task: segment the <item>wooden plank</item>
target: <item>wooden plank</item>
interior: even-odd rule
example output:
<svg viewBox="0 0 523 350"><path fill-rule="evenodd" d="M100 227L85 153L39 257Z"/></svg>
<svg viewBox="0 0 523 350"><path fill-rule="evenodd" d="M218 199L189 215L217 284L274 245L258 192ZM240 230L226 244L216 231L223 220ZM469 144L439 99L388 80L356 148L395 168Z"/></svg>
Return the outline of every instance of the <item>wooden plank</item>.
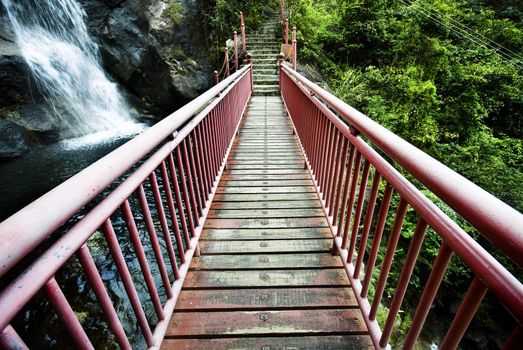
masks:
<svg viewBox="0 0 523 350"><path fill-rule="evenodd" d="M279 193L251 194L240 194L218 193L214 196L214 201L218 202L227 201L234 202L257 201L280 201L285 200L290 201L313 200L317 200L317 193L287 193L283 194Z"/></svg>
<svg viewBox="0 0 523 350"><path fill-rule="evenodd" d="M281 159L265 158L254 159L248 160L249 159L241 160L237 160L229 159L227 162L228 166L231 165L252 165L256 166L261 165L298 165L303 167L303 160L299 160L296 156L292 158Z"/></svg>
<svg viewBox="0 0 523 350"><path fill-rule="evenodd" d="M254 186L250 187L234 187L230 186L224 187L218 187L216 193L219 194L253 194L257 193L262 194L266 194L289 193L287 194L296 193L312 193L316 194L316 189L312 186L301 186L296 186L274 187L263 187L265 186L257 187Z"/></svg>
<svg viewBox="0 0 523 350"><path fill-rule="evenodd" d="M201 236L200 241L209 240L256 240L287 239L289 240L298 239L331 238L332 236L329 228L295 228L265 229L220 229L204 228Z"/></svg>
<svg viewBox="0 0 523 350"><path fill-rule="evenodd" d="M298 334L310 335L318 333L325 334L362 334L368 332L360 311L352 309L330 310L318 310L257 311L229 312L181 312L174 314L166 333L166 337L195 337L205 335L257 335Z"/></svg>
<svg viewBox="0 0 523 350"><path fill-rule="evenodd" d="M220 210L211 209L207 218L286 218L309 217L324 217L324 213L322 209L251 209L253 210L246 209L228 210L218 209Z"/></svg>
<svg viewBox="0 0 523 350"><path fill-rule="evenodd" d="M351 288L304 288L282 289L250 289L200 290L182 291L177 301L176 308L177 311L199 311L203 309L212 311L230 309L250 310L261 309L281 309L300 308L304 309L319 308L331 308L334 306L339 309L344 308L353 308L359 306Z"/></svg>
<svg viewBox="0 0 523 350"><path fill-rule="evenodd" d="M300 163L288 164L227 164L228 168L233 169L231 170L247 169L251 170L268 169L266 170L273 169L303 169L303 165L300 161Z"/></svg>
<svg viewBox="0 0 523 350"><path fill-rule="evenodd" d="M278 270L256 271L189 271L183 287L187 289L220 288L238 288L261 287L283 287L287 288L292 287L348 286L349 282L345 270L341 269L315 269L311 270Z"/></svg>
<svg viewBox="0 0 523 350"><path fill-rule="evenodd" d="M303 173L301 174L266 174L250 175L242 174L236 175L226 174L222 175L221 180L224 181L278 181L301 180L308 180L312 182L310 175L307 173Z"/></svg>
<svg viewBox="0 0 523 350"><path fill-rule="evenodd" d="M298 201L265 201L243 202L213 202L211 208L211 209L216 210L225 209L229 210L244 209L314 209L321 208L320 202L316 200L302 200Z"/></svg>
<svg viewBox="0 0 523 350"><path fill-rule="evenodd" d="M206 228L227 228L231 229L240 228L289 228L322 227L328 227L327 222L325 218L276 218L272 219L207 219L205 224Z"/></svg>
<svg viewBox="0 0 523 350"><path fill-rule="evenodd" d="M305 180L294 180L296 179L289 180L279 179L276 177L270 180L259 178L246 181L236 180L224 180L223 178L219 185L220 187L224 187L228 186L233 187L295 187L297 186L310 187L314 186L313 182L309 179Z"/></svg>
<svg viewBox="0 0 523 350"><path fill-rule="evenodd" d="M283 151L261 152L251 152L243 150L244 151L237 151L233 153L229 159L242 160L261 160L277 158L281 160L296 159L303 159L302 154L297 151Z"/></svg>
<svg viewBox="0 0 523 350"><path fill-rule="evenodd" d="M374 349L370 336L364 335L344 335L342 336L311 336L289 337L236 338L191 339L166 339L161 346L161 350L248 350L252 349L269 350L367 350Z"/></svg>
<svg viewBox="0 0 523 350"><path fill-rule="evenodd" d="M253 241L204 241L200 242L200 250L202 254L238 254L259 253L292 252L296 253L301 252L327 252L331 251L332 245L332 239L311 239L309 240L271 240L267 241L263 240Z"/></svg>
<svg viewBox="0 0 523 350"><path fill-rule="evenodd" d="M342 267L341 258L330 253L298 253L294 254L278 254L256 255L233 255L229 256L217 255L205 255L193 258L191 269L196 270L210 270L227 269L231 270L248 269L261 269L308 268L321 268Z"/></svg>
<svg viewBox="0 0 523 350"><path fill-rule="evenodd" d="M228 169L223 175L246 175L244 174L251 175L276 175L299 174L306 174L310 176L308 170L302 168L298 169L270 169Z"/></svg>

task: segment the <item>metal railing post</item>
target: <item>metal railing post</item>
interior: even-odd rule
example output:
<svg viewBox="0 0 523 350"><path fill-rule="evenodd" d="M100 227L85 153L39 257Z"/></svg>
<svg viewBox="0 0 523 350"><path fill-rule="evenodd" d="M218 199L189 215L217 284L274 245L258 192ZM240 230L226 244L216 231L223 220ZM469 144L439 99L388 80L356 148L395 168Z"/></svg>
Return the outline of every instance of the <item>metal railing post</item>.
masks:
<svg viewBox="0 0 523 350"><path fill-rule="evenodd" d="M279 56L278 54L278 63L279 81L279 88L281 93L282 85L281 87L282 81L282 76L283 72L282 71L282 67L284 63L285 58L285 54L283 52L280 52Z"/></svg>
<svg viewBox="0 0 523 350"><path fill-rule="evenodd" d="M251 92L255 91L254 90L253 77L253 64L252 55L251 53L247 53L247 59L248 63L250 66L250 70L251 88Z"/></svg>
<svg viewBox="0 0 523 350"><path fill-rule="evenodd" d="M293 68L296 72L297 66L297 46L296 31L296 27L293 27L292 39L293 55Z"/></svg>
<svg viewBox="0 0 523 350"><path fill-rule="evenodd" d="M284 0L281 0L280 3L280 21L283 22L284 20Z"/></svg>
<svg viewBox="0 0 523 350"><path fill-rule="evenodd" d="M243 12L240 12L240 25L241 29L242 45L242 54L245 54L246 52L246 35L245 24L244 19Z"/></svg>
<svg viewBox="0 0 523 350"><path fill-rule="evenodd" d="M235 71L238 71L239 67L238 54L238 43L237 41L238 35L236 31L235 30L233 34L234 46L234 57Z"/></svg>
<svg viewBox="0 0 523 350"><path fill-rule="evenodd" d="M219 75L218 71L215 70L213 73L213 79L214 85L217 85L219 82Z"/></svg>
<svg viewBox="0 0 523 350"><path fill-rule="evenodd" d="M225 78L229 77L230 73L229 56L229 51L227 47L226 47L224 51L225 53L225 59L224 57L225 63L225 71L224 76Z"/></svg>
<svg viewBox="0 0 523 350"><path fill-rule="evenodd" d="M284 29L284 44L288 44L289 34L289 20L287 19L285 20Z"/></svg>

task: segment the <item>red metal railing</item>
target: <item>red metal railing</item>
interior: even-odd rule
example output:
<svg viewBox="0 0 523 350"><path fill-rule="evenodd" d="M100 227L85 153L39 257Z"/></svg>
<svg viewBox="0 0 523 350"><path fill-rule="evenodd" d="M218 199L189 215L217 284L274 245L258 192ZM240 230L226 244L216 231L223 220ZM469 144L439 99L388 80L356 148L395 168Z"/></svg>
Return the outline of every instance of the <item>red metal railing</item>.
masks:
<svg viewBox="0 0 523 350"><path fill-rule="evenodd" d="M444 213L373 148L363 140L363 136L450 206L514 261L523 266L523 215L508 206L461 176L311 82L284 64L280 54L280 88L287 109L301 144L308 168L313 178L334 238L334 247L341 256L376 348L386 348L398 313L402 304L427 229L432 228L443 240L404 343L404 349L412 349L420 333L453 253L457 255L473 272L474 278L441 346L442 350L454 348L459 342L487 290L491 290L513 316L519 325L509 341L507 347L522 333L523 313L523 285L459 226ZM377 311L382 299L406 214L409 207L415 210L418 220L382 332L376 320ZM394 192L400 197L377 282L371 281ZM368 300L370 282L376 283L374 297ZM381 195L377 220L373 216Z"/></svg>
<svg viewBox="0 0 523 350"><path fill-rule="evenodd" d="M76 255L102 309L108 324L121 348L131 349L130 343L91 255L87 242L97 230L101 230L129 299L136 321L149 348L159 348L193 256L198 255L198 240L237 129L252 92L252 66L246 66L156 125L76 175L0 224L0 276L4 276L25 256L58 230L67 221L136 165L136 169L104 197L62 236L34 260L0 292L0 348L21 349L27 348L10 323L15 316L38 292L42 291L79 349L93 349L92 344L54 276ZM135 252L134 261L138 262L158 321L153 329L149 324L129 269L129 257L125 257L113 227L114 217L120 213L125 222L126 230ZM143 240L137 227L137 216L142 218L152 252L146 257ZM158 268L161 282L155 282L150 267L150 261L154 261ZM139 209L130 206L131 195L139 204ZM162 306L159 291L165 292L166 299ZM155 227L152 210L159 225ZM119 240L125 232L118 232ZM167 253L162 255L162 245Z"/></svg>
<svg viewBox="0 0 523 350"><path fill-rule="evenodd" d="M231 58L229 54L229 49L226 47L224 50L224 59L222 67L219 72L214 70L213 75L213 81L215 85L220 81L230 76L231 70L231 62L234 66L234 72L239 71L239 59L240 57L238 45L238 35L237 31L233 31L233 54ZM243 12L240 12L241 44L242 42L242 56L246 56L246 36L244 19ZM219 79L221 75L222 79Z"/></svg>

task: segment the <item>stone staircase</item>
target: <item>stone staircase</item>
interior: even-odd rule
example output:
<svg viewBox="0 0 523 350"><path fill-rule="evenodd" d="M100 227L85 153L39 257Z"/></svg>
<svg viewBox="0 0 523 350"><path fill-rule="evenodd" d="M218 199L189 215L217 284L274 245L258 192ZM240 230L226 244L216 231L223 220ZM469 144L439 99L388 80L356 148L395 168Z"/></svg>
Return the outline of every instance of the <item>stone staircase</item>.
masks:
<svg viewBox="0 0 523 350"><path fill-rule="evenodd" d="M272 19L263 24L259 30L247 36L247 51L252 54L254 68L253 72L254 76L254 95L263 96L274 96L279 95L278 80L278 68L277 64L280 48L280 44L276 37L276 29L281 25L276 14L273 21Z"/></svg>

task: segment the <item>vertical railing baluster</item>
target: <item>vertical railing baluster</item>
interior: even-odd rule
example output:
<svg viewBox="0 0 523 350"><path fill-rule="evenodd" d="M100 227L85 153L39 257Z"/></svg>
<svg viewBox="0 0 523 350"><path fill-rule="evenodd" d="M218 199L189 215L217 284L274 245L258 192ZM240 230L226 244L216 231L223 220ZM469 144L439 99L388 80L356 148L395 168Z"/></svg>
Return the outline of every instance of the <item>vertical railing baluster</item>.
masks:
<svg viewBox="0 0 523 350"><path fill-rule="evenodd" d="M122 213L130 235L132 245L134 247L136 256L138 261L153 305L157 315L160 320L164 319L163 309L161 303L147 259L144 250L130 206L128 200L125 200L121 206ZM147 213L144 213L144 217L147 223ZM137 194L140 200L140 189Z"/></svg>
<svg viewBox="0 0 523 350"><path fill-rule="evenodd" d="M195 225L193 220L194 216L193 215L193 211L191 207L190 196L187 186L187 178L183 164L183 161L180 149L181 143L176 149L176 156L177 164L179 175L179 181L181 185L182 195L183 193L183 203L185 206L185 211L189 225L190 233L190 237L195 237Z"/></svg>
<svg viewBox="0 0 523 350"><path fill-rule="evenodd" d="M364 257L368 238L370 230L375 208L378 193L381 180L381 174L375 169L373 183L371 187L371 194L369 198L364 226L360 243L360 247L358 251L358 255L356 264L355 269L354 278L358 280Z"/></svg>
<svg viewBox="0 0 523 350"><path fill-rule="evenodd" d="M483 299L488 289L479 279L475 277L472 282L461 304L449 329L446 334L444 339L440 346L441 349L455 349L458 345Z"/></svg>
<svg viewBox="0 0 523 350"><path fill-rule="evenodd" d="M240 12L240 22L242 41L242 54L245 54L246 52L246 30L244 20L243 12Z"/></svg>
<svg viewBox="0 0 523 350"><path fill-rule="evenodd" d="M342 161L341 159L346 142L346 139L340 131L338 141L335 151L336 156L334 166L334 172L331 187L331 194L329 197L328 202L329 212L328 216L333 216L335 205L336 207L336 197L338 197L338 185L341 180L339 178L340 169L341 169L340 165Z"/></svg>
<svg viewBox="0 0 523 350"><path fill-rule="evenodd" d="M376 288L369 316L370 320L375 320L377 313L379 304L380 304L392 263L396 247L400 236L401 230L407 210L408 204L403 198L401 198L397 208L396 214L392 230L388 239L387 249L382 265L378 282Z"/></svg>
<svg viewBox="0 0 523 350"><path fill-rule="evenodd" d="M296 72L297 68L297 38L296 27L293 27L292 39L293 49L293 68Z"/></svg>
<svg viewBox="0 0 523 350"><path fill-rule="evenodd" d="M342 207L339 216L339 221L337 231L337 236L340 237L342 233L342 226L345 218L345 214L350 187L350 181L352 173L352 168L356 151L355 147L352 144L349 154L349 160L344 172L345 174L345 180L343 188Z"/></svg>
<svg viewBox="0 0 523 350"><path fill-rule="evenodd" d="M341 150L336 178L339 179L336 192L336 197L333 209L332 206L329 215L333 215L333 226L336 226L339 212L339 208L342 190L343 180L344 171L347 160L349 143L349 140L343 137L344 142L342 152Z"/></svg>
<svg viewBox="0 0 523 350"><path fill-rule="evenodd" d="M342 244L342 249L345 249L347 245L348 235L350 224L352 220L353 207L354 205L356 189L358 183L360 172L362 155L357 149L354 164L354 170L352 175L352 179L350 189L349 198L347 206L347 214L341 218L340 225L339 223L340 231L343 226Z"/></svg>
<svg viewBox="0 0 523 350"><path fill-rule="evenodd" d="M238 35L236 31L235 30L233 34L234 46L234 60L235 72L237 72L239 68L239 64L238 49Z"/></svg>
<svg viewBox="0 0 523 350"><path fill-rule="evenodd" d="M173 181L173 185L180 222L184 236L184 240L186 249L190 249L190 234L189 232L190 228L187 224L185 211L182 200L181 192L179 184L179 179L181 175L177 174L174 162L173 156L171 153L169 156L169 167L172 175Z"/></svg>
<svg viewBox="0 0 523 350"><path fill-rule="evenodd" d="M426 222L420 218L417 223L415 231L412 239L409 248L399 279L395 294L392 301L387 318L385 323L380 341L380 345L384 347L388 344L388 340L392 332L393 327L396 321L396 317L400 309L402 303L418 256L421 248L427 227Z"/></svg>
<svg viewBox="0 0 523 350"><path fill-rule="evenodd" d="M203 192L200 187L201 187L199 180L199 176L196 171L196 167L194 157L196 151L195 150L194 140L190 133L186 138L186 142L184 144L184 150L188 155L188 167L191 173L191 179L193 190L193 195L195 198L195 206L197 203L198 211L198 218L203 216L203 211L205 203L206 202L202 201L201 194Z"/></svg>
<svg viewBox="0 0 523 350"><path fill-rule="evenodd" d="M327 164L328 145L329 145L331 130L333 126L328 120L328 119L324 117L325 123L324 133L322 137L322 145L321 156L319 166L318 183L321 193L325 193L325 189L323 185Z"/></svg>
<svg viewBox="0 0 523 350"><path fill-rule="evenodd" d="M213 175L213 150L211 142L210 133L209 131L211 127L210 122L210 117L211 119L213 114L214 108L204 121L204 129L202 130L206 153L205 151L206 164L210 185L211 191L214 185L215 179Z"/></svg>
<svg viewBox="0 0 523 350"><path fill-rule="evenodd" d="M19 350L29 350L29 348L11 325L7 325L0 333L0 348L8 350L14 349Z"/></svg>
<svg viewBox="0 0 523 350"><path fill-rule="evenodd" d="M351 237L348 253L347 260L348 263L352 263L352 260L356 244L357 239L357 235L359 228L365 197L369 174L370 168L370 162L367 160L365 160L362 174L360 184L358 195L358 200L352 228Z"/></svg>
<svg viewBox="0 0 523 350"><path fill-rule="evenodd" d="M289 38L289 20L287 19L285 19L284 32L284 44L288 44Z"/></svg>
<svg viewBox="0 0 523 350"><path fill-rule="evenodd" d="M137 318L140 328L148 346L153 346L153 339L151 330L149 326L140 300L134 284L131 275L127 266L110 220L108 218L104 223L102 227L107 243L125 289L130 301L132 307Z"/></svg>
<svg viewBox="0 0 523 350"><path fill-rule="evenodd" d="M224 50L224 61L225 67L224 78L226 78L230 76L230 70L229 55L229 51L227 47Z"/></svg>
<svg viewBox="0 0 523 350"><path fill-rule="evenodd" d="M98 300L107 319L110 328L115 336L118 343L121 349L129 350L132 348L126 335L123 327L109 296L96 266L86 244L84 244L77 252L77 256L89 282Z"/></svg>
<svg viewBox="0 0 523 350"><path fill-rule="evenodd" d="M374 233L374 238L372 244L372 246L367 263L364 281L362 285L361 297L366 298L372 277L372 273L374 269L383 233L385 226L392 197L394 191L392 186L387 183L383 196L383 198L380 206L380 210Z"/></svg>
<svg viewBox="0 0 523 350"><path fill-rule="evenodd" d="M331 142L330 152L326 161L328 165L328 169L326 179L324 196L326 207L330 206L329 205L332 179L333 175L333 170L335 162L336 154L337 153L336 148L338 141L339 137L339 133L338 129L334 126L332 135Z"/></svg>
<svg viewBox="0 0 523 350"><path fill-rule="evenodd" d="M208 166L209 166L208 160L208 156L209 156L205 138L205 133L203 130L205 127L205 119L199 126L197 130L197 136L199 148L199 155L201 160L202 166L203 175L205 187L205 199L208 200L210 193L211 195L212 185L211 177L210 175Z"/></svg>
<svg viewBox="0 0 523 350"><path fill-rule="evenodd" d="M200 193L200 199L202 202L203 208L205 208L207 204L208 195L208 191L207 187L208 185L206 181L206 176L204 172L204 166L203 159L201 155L201 143L198 135L199 125L194 131L193 135L193 139L195 156L196 168L197 176L199 181Z"/></svg>
<svg viewBox="0 0 523 350"><path fill-rule="evenodd" d="M163 284L168 298L172 298L172 293L170 281L166 266L164 261L157 234L143 186L141 184L137 191L137 195L141 207L150 241ZM149 179L155 200L156 207L160 218L161 226L165 236L169 237L170 233L168 228L162 201L154 171L149 177Z"/></svg>
<svg viewBox="0 0 523 350"><path fill-rule="evenodd" d="M65 327L67 330L69 335L79 349L94 349L88 337L66 298L54 277L53 277L44 285L43 289L50 303L57 314L63 322Z"/></svg>
<svg viewBox="0 0 523 350"><path fill-rule="evenodd" d="M412 321L412 323L404 342L403 349L414 349L414 346L418 338L425 321L445 273L447 267L452 255L452 249L443 241L434 263L428 280L425 285L421 298Z"/></svg>
<svg viewBox="0 0 523 350"><path fill-rule="evenodd" d="M164 186L166 192L166 196L174 234L180 260L182 264L186 262L185 256L184 247L182 242L180 230L179 229L178 216L175 209L173 195L170 187L171 185L170 183L166 165L164 160L161 165L161 175ZM171 244L168 244L172 247L168 250L172 266L176 281L180 278L179 270L174 249Z"/></svg>

